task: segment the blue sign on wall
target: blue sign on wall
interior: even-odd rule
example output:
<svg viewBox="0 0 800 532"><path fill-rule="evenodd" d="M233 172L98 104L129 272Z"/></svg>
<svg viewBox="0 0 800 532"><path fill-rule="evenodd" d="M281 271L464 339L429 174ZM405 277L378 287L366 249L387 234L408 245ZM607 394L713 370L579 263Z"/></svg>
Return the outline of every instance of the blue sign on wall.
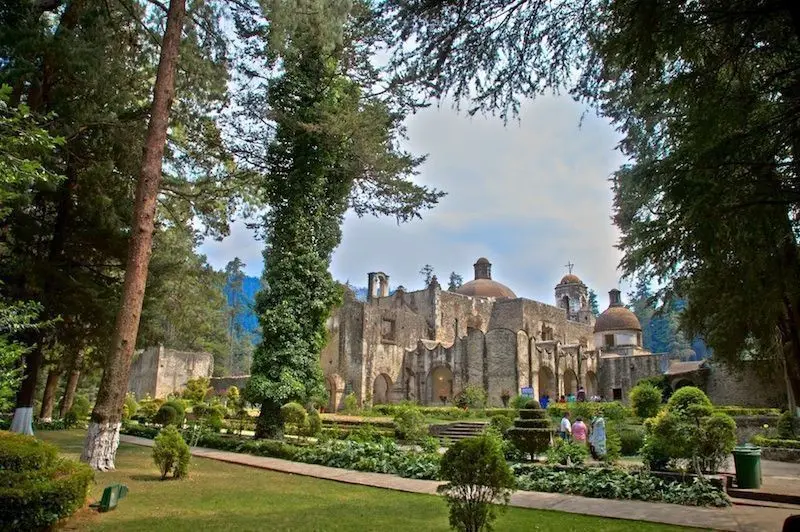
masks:
<svg viewBox="0 0 800 532"><path fill-rule="evenodd" d="M531 387L523 387L522 386L520 395L527 397L533 398L533 388Z"/></svg>

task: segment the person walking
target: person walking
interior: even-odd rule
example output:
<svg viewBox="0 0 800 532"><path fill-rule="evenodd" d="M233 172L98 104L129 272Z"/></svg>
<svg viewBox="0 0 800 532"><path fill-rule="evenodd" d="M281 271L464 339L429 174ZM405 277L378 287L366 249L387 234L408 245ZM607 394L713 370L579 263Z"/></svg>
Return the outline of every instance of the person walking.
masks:
<svg viewBox="0 0 800 532"><path fill-rule="evenodd" d="M581 417L577 417L575 422L571 428L572 437L575 442L585 445L587 440L588 429L586 425L583 421Z"/></svg>
<svg viewBox="0 0 800 532"><path fill-rule="evenodd" d="M559 433L561 437L564 441L568 441L570 439L572 431L572 427L569 418L569 413L565 412L563 416L560 424Z"/></svg>

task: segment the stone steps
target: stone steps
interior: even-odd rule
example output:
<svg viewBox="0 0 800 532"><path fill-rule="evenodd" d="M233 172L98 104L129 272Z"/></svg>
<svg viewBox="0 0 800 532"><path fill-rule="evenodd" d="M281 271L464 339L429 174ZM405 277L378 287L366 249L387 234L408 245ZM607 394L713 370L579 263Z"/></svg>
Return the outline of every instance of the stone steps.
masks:
<svg viewBox="0 0 800 532"><path fill-rule="evenodd" d="M435 435L442 444L448 441L454 442L463 439L476 436L483 432L488 424L484 422L458 422L436 427Z"/></svg>

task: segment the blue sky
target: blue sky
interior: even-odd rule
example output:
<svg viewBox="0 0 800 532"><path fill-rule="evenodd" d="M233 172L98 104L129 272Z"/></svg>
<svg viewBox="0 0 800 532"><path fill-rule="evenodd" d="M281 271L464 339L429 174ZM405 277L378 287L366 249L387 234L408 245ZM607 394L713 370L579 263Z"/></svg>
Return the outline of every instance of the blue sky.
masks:
<svg viewBox="0 0 800 532"><path fill-rule="evenodd" d="M493 264L493 277L512 288L517 295L552 303L554 287L565 272L568 260L575 264L574 273L598 292L601 309L607 307L607 290L619 286L619 251L614 248L619 233L610 221L612 197L608 177L624 160L614 149L619 137L609 124L566 96L546 96L524 105L520 121L504 125L499 118L461 115L449 107L428 108L408 119L408 147L414 154L429 154L416 180L449 193L434 210L423 214L423 219L398 226L394 220L350 215L345 220L343 241L332 261L332 272L337 279L359 286L366 285L367 271L385 271L390 277L390 284L411 290L422 288L421 267L430 263L443 283L454 270L470 281L474 259L485 255ZM247 274L260 275L263 265L261 254L262 245L241 222L236 222L230 237L220 242L207 242L200 248L214 267L220 268L237 255L247 264Z"/></svg>

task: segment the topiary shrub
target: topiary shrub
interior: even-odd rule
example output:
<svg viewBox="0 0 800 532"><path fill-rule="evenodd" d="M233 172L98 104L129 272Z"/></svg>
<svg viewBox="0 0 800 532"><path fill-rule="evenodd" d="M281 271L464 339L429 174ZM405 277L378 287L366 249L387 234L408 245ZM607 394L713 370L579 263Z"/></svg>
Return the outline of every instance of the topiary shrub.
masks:
<svg viewBox="0 0 800 532"><path fill-rule="evenodd" d="M153 421L160 407L164 402L159 399L152 399L148 396L139 402L137 412L131 418L145 423Z"/></svg>
<svg viewBox="0 0 800 532"><path fill-rule="evenodd" d="M541 405L540 404L537 400L533 399L529 399L529 400L525 402L523 408L529 410L537 410L541 409Z"/></svg>
<svg viewBox="0 0 800 532"><path fill-rule="evenodd" d="M165 427L171 425L178 425L178 413L172 405L168 404L163 404L153 418L153 422L161 425Z"/></svg>
<svg viewBox="0 0 800 532"><path fill-rule="evenodd" d="M0 519L0 530L33 530L50 529L58 520L68 517L84 505L94 473L87 465L58 457L58 449L33 437L8 433L0 433Z"/></svg>
<svg viewBox="0 0 800 532"><path fill-rule="evenodd" d="M213 388L210 385L210 379L207 377L196 377L198 378L189 379L182 393L182 398L192 403L202 403Z"/></svg>
<svg viewBox="0 0 800 532"><path fill-rule="evenodd" d="M474 409L485 408L487 404L487 394L483 387L475 385L467 385L454 399L454 404L460 408L467 408Z"/></svg>
<svg viewBox="0 0 800 532"><path fill-rule="evenodd" d="M410 442L419 442L429 435L429 429L424 416L418 407L410 405L404 405L397 410L393 418L395 427L395 431L398 438Z"/></svg>
<svg viewBox="0 0 800 532"><path fill-rule="evenodd" d="M162 429L154 441L154 445L152 455L155 463L161 473L161 479L163 480L171 473L173 478L178 479L184 477L188 474L188 470L190 455L189 447L177 429L174 426L170 425Z"/></svg>
<svg viewBox="0 0 800 532"><path fill-rule="evenodd" d="M514 420L513 427L509 428L506 433L508 437L521 452L530 454L531 459L535 459L535 456L543 452L549 447L552 437L553 432L547 411L541 409L536 402L537 408L527 408L519 410L519 418Z"/></svg>
<svg viewBox="0 0 800 532"><path fill-rule="evenodd" d="M312 407L308 412L307 425L307 431L309 436L316 436L320 434L322 430L322 421L321 417L319 413L316 409Z"/></svg>
<svg viewBox="0 0 800 532"><path fill-rule="evenodd" d="M515 487L515 478L503 455L501 440L490 432L477 437L464 439L451 446L442 458L440 466L440 477L448 483L436 489L445 496L449 509L449 522L452 529L469 532L477 532L483 530L491 530L492 523L496 518L497 502L507 506L511 492Z"/></svg>
<svg viewBox="0 0 800 532"><path fill-rule="evenodd" d="M669 400L667 404L669 410L677 415L688 416L693 418L697 418L710 415L713 410L713 405L705 393L697 387L687 386L676 390Z"/></svg>
<svg viewBox="0 0 800 532"><path fill-rule="evenodd" d="M284 424L292 426L299 429L303 429L305 426L307 418L307 413L304 407L300 403L294 402L285 403L281 408L281 417L284 423Z"/></svg>
<svg viewBox="0 0 800 532"><path fill-rule="evenodd" d="M645 419L656 416L661 408L662 400L662 391L652 384L645 382L636 385L631 391L629 396L634 413L641 419Z"/></svg>

